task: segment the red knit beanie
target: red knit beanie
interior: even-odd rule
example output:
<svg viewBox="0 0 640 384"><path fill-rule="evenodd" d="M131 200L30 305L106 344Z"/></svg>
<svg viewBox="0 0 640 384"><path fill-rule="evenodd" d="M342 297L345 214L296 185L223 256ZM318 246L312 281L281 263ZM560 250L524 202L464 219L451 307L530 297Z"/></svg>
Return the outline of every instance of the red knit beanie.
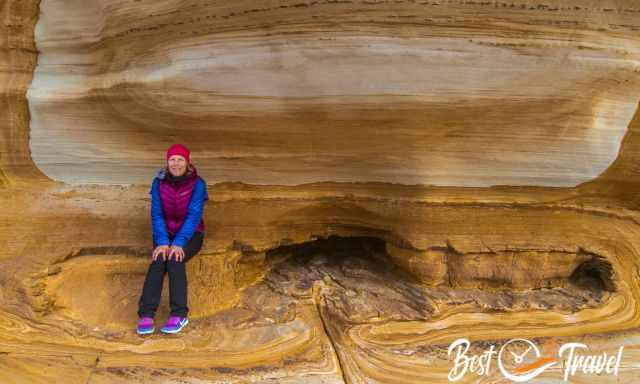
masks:
<svg viewBox="0 0 640 384"><path fill-rule="evenodd" d="M184 145L180 144L174 144L168 148L166 155L166 159L168 160L171 156L176 155L180 155L185 158L188 164L190 161L190 151Z"/></svg>

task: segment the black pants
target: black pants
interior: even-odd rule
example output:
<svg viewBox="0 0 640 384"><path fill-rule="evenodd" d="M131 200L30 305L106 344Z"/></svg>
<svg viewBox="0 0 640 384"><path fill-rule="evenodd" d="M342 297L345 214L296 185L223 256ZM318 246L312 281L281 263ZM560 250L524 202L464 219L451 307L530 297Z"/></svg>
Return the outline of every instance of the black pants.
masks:
<svg viewBox="0 0 640 384"><path fill-rule="evenodd" d="M196 231L192 237L183 249L185 254L183 261L179 262L175 261L175 256L170 260L164 260L160 254L156 260L151 262L145 280L142 294L139 301L139 306L138 315L141 317L154 317L160 302L164 275L167 272L169 276L169 285L171 316L177 316L186 317L188 313L187 298L187 280L185 263L198 253L202 246L204 236L202 232ZM157 246L154 241L154 249Z"/></svg>

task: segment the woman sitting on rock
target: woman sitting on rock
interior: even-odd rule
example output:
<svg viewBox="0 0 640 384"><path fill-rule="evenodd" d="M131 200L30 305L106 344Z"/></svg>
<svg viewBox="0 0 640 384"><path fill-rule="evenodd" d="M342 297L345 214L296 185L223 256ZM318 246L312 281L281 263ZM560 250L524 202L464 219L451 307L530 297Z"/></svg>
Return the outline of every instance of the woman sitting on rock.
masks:
<svg viewBox="0 0 640 384"><path fill-rule="evenodd" d="M159 171L152 184L151 191L151 216L154 248L139 303L137 333L142 335L155 332L154 317L160 301L165 271L169 274L170 316L160 331L164 333L178 333L188 324L187 289L187 281L185 263L201 250L204 234L203 208L208 196L206 184L202 178L198 176L195 167L190 163L189 150L181 144L173 144L166 153L167 167Z"/></svg>

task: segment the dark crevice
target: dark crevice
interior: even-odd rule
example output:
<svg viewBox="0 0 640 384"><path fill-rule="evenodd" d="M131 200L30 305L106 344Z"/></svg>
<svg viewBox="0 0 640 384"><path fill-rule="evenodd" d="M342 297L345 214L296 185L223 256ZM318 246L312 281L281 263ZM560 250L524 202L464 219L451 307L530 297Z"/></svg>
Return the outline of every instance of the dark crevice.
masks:
<svg viewBox="0 0 640 384"><path fill-rule="evenodd" d="M337 362L339 367L342 380L345 384L350 384L350 382L345 375L344 367L338 351L337 344L334 340L328 327L327 322L320 307L320 303L318 299L314 299L315 303L317 312L322 324L324 333L327 337L332 348Z"/></svg>
<svg viewBox="0 0 640 384"><path fill-rule="evenodd" d="M90 369L90 371L87 377L86 384L89 384L90 382L94 372L97 368L100 361L101 352L96 357L93 365Z"/></svg>
<svg viewBox="0 0 640 384"><path fill-rule="evenodd" d="M578 287L597 292L607 291L608 292L615 292L616 288L613 279L613 266L603 257L594 255L591 260L589 260L579 265L570 276L569 281Z"/></svg>

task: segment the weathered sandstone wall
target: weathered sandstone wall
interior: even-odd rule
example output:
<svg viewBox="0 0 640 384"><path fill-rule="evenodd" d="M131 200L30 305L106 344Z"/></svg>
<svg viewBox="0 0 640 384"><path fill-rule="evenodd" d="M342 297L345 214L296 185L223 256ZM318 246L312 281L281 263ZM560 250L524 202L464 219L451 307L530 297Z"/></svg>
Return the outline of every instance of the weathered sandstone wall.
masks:
<svg viewBox="0 0 640 384"><path fill-rule="evenodd" d="M640 137L640 3L629 0L580 1L358 0L269 1L137 0L0 1L0 365L1 383L119 383L214 382L247 383L445 383L452 363L446 352L451 342L465 336L473 341L473 354L520 336L534 341L549 356L565 342L587 343L591 354L624 351L618 376L578 374L571 383L630 383L638 381L640 306ZM180 336L139 338L134 331L137 303L150 255L149 184L169 143L186 142L212 196L205 209L206 239L202 252L188 263L190 324ZM487 376L468 374L462 382L505 382L495 366ZM563 370L557 365L537 378L543 382L563 381ZM166 288L157 323L167 316Z"/></svg>
<svg viewBox="0 0 640 384"><path fill-rule="evenodd" d="M361 182L369 181L454 186L527 185L571 187L599 176L615 159L640 97L640 53L638 11L635 2L515 2L317 1L234 2L170 1L44 1L34 37L40 54L29 91L31 146L34 161L50 178L71 183L146 183L158 162L157 154L178 137L193 148L203 174L210 182L239 181L248 183L290 185L322 181Z"/></svg>

